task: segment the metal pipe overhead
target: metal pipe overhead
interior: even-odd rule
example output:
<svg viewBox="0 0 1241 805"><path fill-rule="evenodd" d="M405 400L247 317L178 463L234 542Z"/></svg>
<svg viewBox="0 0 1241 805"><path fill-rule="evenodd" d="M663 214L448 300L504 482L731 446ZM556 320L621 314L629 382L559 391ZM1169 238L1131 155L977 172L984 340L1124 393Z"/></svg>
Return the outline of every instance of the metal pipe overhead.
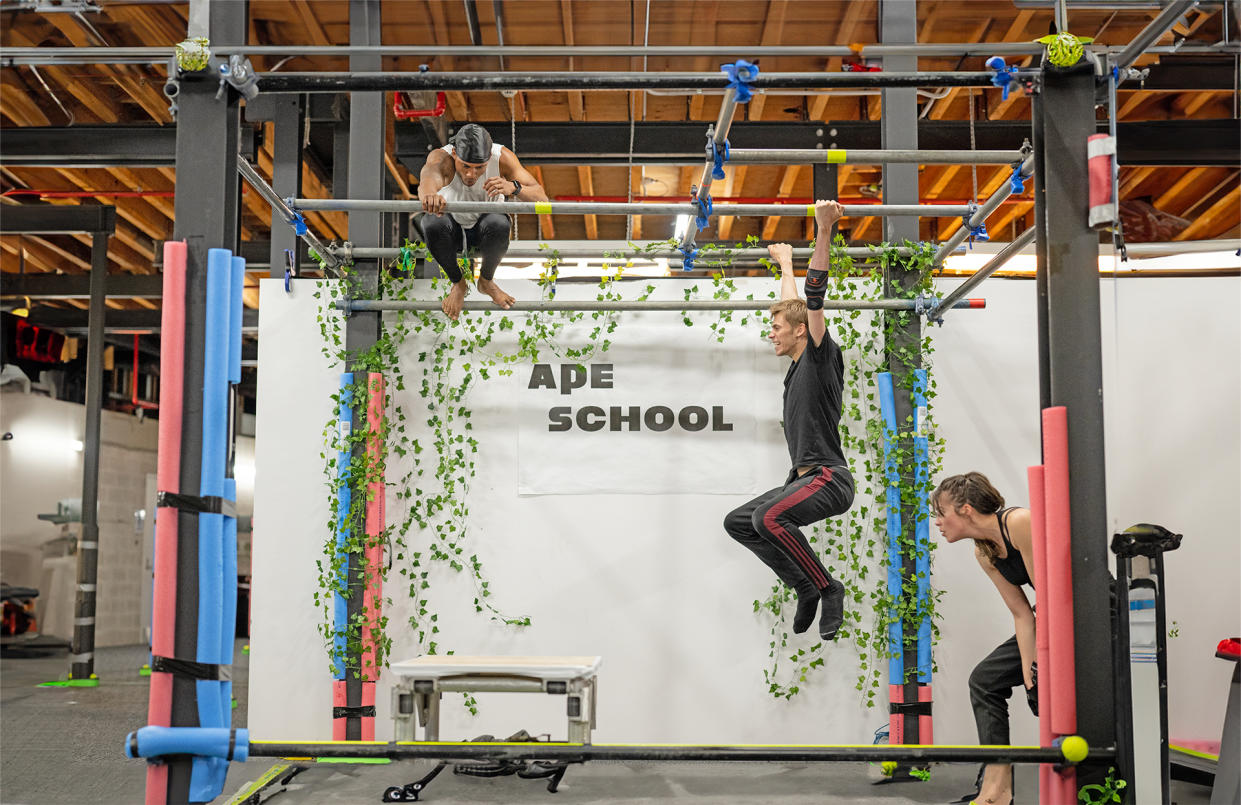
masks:
<svg viewBox="0 0 1241 805"><path fill-rule="evenodd" d="M617 761L685 761L694 762L745 761L874 762L887 761L1065 763L1061 748L1033 746L836 745L770 746L531 743L425 742L354 743L336 742L291 742L250 740L248 747L250 757L368 757L476 760L557 759L572 762L596 760ZM1092 762L1102 763L1115 759L1115 747L1090 747L1088 756Z"/></svg>
<svg viewBox="0 0 1241 805"><path fill-rule="evenodd" d="M287 224L292 226L300 219L300 215L290 208L255 170L243 156L238 155L237 160L238 171L247 182L277 211ZM323 244L317 236L307 228L299 237L324 260L329 273L338 266L339 262L329 248Z"/></svg>
<svg viewBox="0 0 1241 805"><path fill-rule="evenodd" d="M990 214L996 210L1012 193L1012 181L1005 183L989 198L971 215L967 212L962 215L970 215L969 219L946 241L942 243L934 258L933 265L940 265L946 256L951 253L969 237L972 228L982 225ZM1020 176L1026 180L1032 174L1034 167L1033 156L1029 156L1020 166Z"/></svg>
<svg viewBox="0 0 1241 805"><path fill-rule="evenodd" d="M519 300L507 311L490 302L478 301L464 303L463 310L503 314L515 314L539 312L603 311L612 312L682 312L705 311L766 311L776 300L656 300L634 301L562 300ZM340 300L335 303L337 308L350 312L395 311L441 311L440 300L369 300ZM921 302L915 299L843 300L824 299L824 309L839 310L915 310ZM960 300L955 307L977 309L985 307L985 300Z"/></svg>
<svg viewBox="0 0 1241 805"><path fill-rule="evenodd" d="M953 308L959 300L1005 264L1012 257L1034 241L1037 228L1030 228L1008 244L987 263L959 286L945 296L926 313L927 321L936 321L942 317L943 311Z"/></svg>
<svg viewBox="0 0 1241 805"><path fill-rule="evenodd" d="M478 202L450 201L445 204L444 212L517 214L616 215L642 214L647 215L696 215L697 209L692 203L667 203L541 202ZM290 199L291 206L299 210L356 212L367 211L415 213L423 210L418 199L376 200L346 199L307 199ZM894 205L844 205L845 216L904 216L957 217L969 214L973 208L968 205ZM713 206L713 214L723 216L789 216L814 217L813 205L795 204L721 204Z"/></svg>
<svg viewBox="0 0 1241 805"><path fill-rule="evenodd" d="M844 57L879 58L896 55L912 55L920 57L1004 56L1037 55L1043 52L1042 45L1026 42L995 42L991 43L927 43L896 45L864 45L860 52L845 46L651 46L629 45L603 46L570 45L564 46L490 46L483 52L473 45L424 45L344 46L280 45L214 46L211 51L217 55L334 57L343 58L353 54L376 53L384 57L483 56L561 58L584 57L682 57L707 56L730 60L740 57ZM174 53L173 47L7 47L0 50L0 62L6 66L70 64L167 64ZM1208 44L1188 43L1181 46L1158 46L1146 48L1144 52L1160 54L1200 55L1237 52L1238 44L1230 42ZM1098 53L1120 53L1122 46L1089 46L1090 51Z"/></svg>
<svg viewBox="0 0 1241 805"><path fill-rule="evenodd" d="M548 259L554 256L563 259L593 259L616 260L639 259L681 259L684 255L676 249L633 249L627 241L598 241L599 246L585 245L557 246L555 241L548 242L548 249L540 248L528 241L513 241L505 255L505 259ZM346 261L358 259L396 259L402 256L400 248L360 248L347 245L329 247L336 256ZM701 250L706 244L700 244L700 252L697 261L710 263L715 257L751 260L770 257L766 248L734 248L723 246L716 250ZM888 250L866 247L847 247L843 251L848 257L866 259ZM812 248L795 248L792 255L796 259L809 259L813 252ZM894 250L905 257L912 252L908 247L900 247Z"/></svg>
<svg viewBox="0 0 1241 805"><path fill-rule="evenodd" d="M1198 0L1173 0L1127 45L1114 57L1114 63L1119 69L1122 78L1141 55L1145 52L1174 25L1179 18L1198 4Z"/></svg>
<svg viewBox="0 0 1241 805"><path fill-rule="evenodd" d="M826 162L832 164L962 164L1014 164L1023 160L1024 154L1018 150L910 150L892 149L888 150L834 149L731 149L727 163L740 165L755 164L800 165Z"/></svg>
<svg viewBox="0 0 1241 805"><path fill-rule="evenodd" d="M625 72L560 72L342 72L260 73L257 82L260 91L311 93L421 91L625 91L655 89L688 91L725 88L725 78L722 73ZM828 89L900 87L990 87L994 72L852 72L764 73L756 77L750 86L755 89ZM1028 78L1039 73L1036 69L1019 71L1017 79Z"/></svg>

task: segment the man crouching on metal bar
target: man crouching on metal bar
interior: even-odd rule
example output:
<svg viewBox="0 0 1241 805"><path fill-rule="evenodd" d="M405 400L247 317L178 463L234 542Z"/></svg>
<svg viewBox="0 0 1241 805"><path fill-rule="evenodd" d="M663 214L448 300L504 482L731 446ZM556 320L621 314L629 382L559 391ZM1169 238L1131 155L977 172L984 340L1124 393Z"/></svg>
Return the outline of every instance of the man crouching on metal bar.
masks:
<svg viewBox="0 0 1241 805"><path fill-rule="evenodd" d="M482 255L481 274L477 287L501 308L510 309L515 300L494 282L495 270L508 249L510 228L508 216L497 213L444 213L446 202L513 200L545 203L548 199L544 190L508 148L494 143L486 130L475 124L466 124L459 129L450 143L430 154L420 173L419 196L424 211L415 219L428 250L453 283L451 290L442 302L442 311L455 321L460 315L470 284L458 265L458 255L462 248L477 248Z"/></svg>
<svg viewBox="0 0 1241 805"><path fill-rule="evenodd" d="M797 634L808 630L819 610L819 635L825 640L834 640L843 622L844 585L830 576L799 528L847 512L854 498L854 486L844 458L838 428L842 408L843 360L841 350L826 331L823 303L827 283L833 227L844 210L836 201L818 201L815 206L816 244L807 272L804 301L798 296L792 262L792 248L787 244L770 244L768 250L781 268L781 300L770 308L772 319L770 338L777 355L793 359L784 381L783 422L792 468L783 485L769 491L729 513L723 523L730 536L750 549L796 592L798 601L792 629Z"/></svg>

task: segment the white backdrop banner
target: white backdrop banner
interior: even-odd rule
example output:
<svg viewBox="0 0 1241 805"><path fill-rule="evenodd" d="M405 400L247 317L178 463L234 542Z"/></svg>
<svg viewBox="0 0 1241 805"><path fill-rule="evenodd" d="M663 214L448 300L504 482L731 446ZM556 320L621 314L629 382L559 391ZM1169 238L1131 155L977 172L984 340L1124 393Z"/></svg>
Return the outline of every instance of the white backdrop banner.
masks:
<svg viewBox="0 0 1241 805"><path fill-rule="evenodd" d="M518 494L731 494L752 492L756 487L753 456L757 426L755 412L766 404L778 416L782 387L770 370L781 363L757 337L730 337L722 344L709 337L708 325L718 314L692 313L695 326L687 328L679 313L628 314L622 335L603 356L585 364L551 361L520 368L514 375L512 392L520 401ZM763 390L755 388L761 374Z"/></svg>

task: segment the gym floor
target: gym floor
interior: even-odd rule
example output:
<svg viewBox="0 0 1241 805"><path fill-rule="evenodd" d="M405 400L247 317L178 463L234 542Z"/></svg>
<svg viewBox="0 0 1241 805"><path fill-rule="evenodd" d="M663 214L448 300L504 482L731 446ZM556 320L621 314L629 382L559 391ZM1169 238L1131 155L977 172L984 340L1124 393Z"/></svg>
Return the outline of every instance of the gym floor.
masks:
<svg viewBox="0 0 1241 805"><path fill-rule="evenodd" d="M124 758L122 746L126 734L146 722L147 682L137 671L148 659L145 646L100 649L96 656L97 688L39 688L38 683L63 677L69 666L64 649L6 649L0 661L0 800L7 805L100 805L142 802L145 788L144 764ZM879 774L867 764L673 764L596 762L570 768L555 795L547 792L544 780L463 777L445 771L426 788L423 801L445 805L473 803L647 803L692 801L701 804L846 802L891 805L946 803L971 789L976 769L971 765L936 765L929 781L875 785ZM380 765L310 764L289 780L263 789L261 799L311 804L379 802L385 788L414 781L432 769L432 762ZM258 759L231 767L220 803L229 803L280 761ZM239 641L234 672L235 724L246 723L248 660ZM1173 803L1188 805L1208 804L1211 793L1205 787L1173 782ZM1017 803L1034 802L1020 796L1020 776Z"/></svg>

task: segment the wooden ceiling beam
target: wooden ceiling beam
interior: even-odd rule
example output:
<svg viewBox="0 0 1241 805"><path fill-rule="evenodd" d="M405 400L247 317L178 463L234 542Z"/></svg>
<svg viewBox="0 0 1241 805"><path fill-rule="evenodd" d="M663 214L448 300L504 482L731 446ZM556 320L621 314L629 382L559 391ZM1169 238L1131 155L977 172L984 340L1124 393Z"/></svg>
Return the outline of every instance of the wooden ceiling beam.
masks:
<svg viewBox="0 0 1241 805"><path fill-rule="evenodd" d="M1118 193L1121 201L1134 196L1137 188L1155 173L1155 168L1148 166L1121 168L1124 178L1119 182Z"/></svg>
<svg viewBox="0 0 1241 805"><path fill-rule="evenodd" d="M770 0L763 18L763 29L760 36L760 46L766 46L778 44L782 41L782 35L788 5L787 0ZM767 95L761 93L753 95L748 104L748 120L761 121Z"/></svg>
<svg viewBox="0 0 1241 805"><path fill-rule="evenodd" d="M1005 228L1010 226L1014 221L1021 220L1032 210L1034 205L1033 201L1022 201L1017 203L1007 205L1001 208L994 213L996 217L993 224L989 224L988 229L992 234L992 238L998 240L1008 240L1012 239L1005 233Z"/></svg>
<svg viewBox="0 0 1241 805"><path fill-rule="evenodd" d="M140 199L116 199L102 194L93 197L102 203L115 206L118 216L127 220L147 236L155 240L163 240L168 238L171 232L168 220ZM95 178L82 170L58 168L54 171L67 179L80 190L91 191L101 190Z"/></svg>
<svg viewBox="0 0 1241 805"><path fill-rule="evenodd" d="M27 242L24 236L6 235L0 238L0 248L16 257L20 267L23 263L27 269L32 266L40 269L45 273L76 273L72 271L66 271L60 260L54 255Z"/></svg>
<svg viewBox="0 0 1241 805"><path fill-rule="evenodd" d="M322 25L315 16L313 10L307 0L293 0L292 4L309 36L311 44L321 46L334 44L326 34Z"/></svg>
<svg viewBox="0 0 1241 805"><path fill-rule="evenodd" d="M1152 200L1152 206L1158 209L1163 209L1185 191L1188 187L1196 182L1207 172L1208 168L1204 167L1195 167L1185 172L1165 190Z"/></svg>
<svg viewBox="0 0 1241 805"><path fill-rule="evenodd" d="M792 165L784 167L777 197L784 198L791 196L799 180L804 167L799 165ZM773 238L784 216L767 216L762 226L762 240L767 241Z"/></svg>
<svg viewBox="0 0 1241 805"><path fill-rule="evenodd" d="M1011 168L1005 168L994 169L991 175L979 188L979 199L988 198L1006 181L1011 177ZM964 224L960 217L940 218L939 238L942 240L950 237Z"/></svg>
<svg viewBox="0 0 1241 805"><path fill-rule="evenodd" d="M577 172L580 193L585 196L594 196L594 190L592 170L590 166L577 166ZM598 239L598 215L584 215L584 224L587 239Z"/></svg>
<svg viewBox="0 0 1241 805"><path fill-rule="evenodd" d="M744 185L745 179L749 166L742 165L727 169L723 197L733 196L734 189L740 190ZM735 216L718 216L717 221L717 229L720 240L730 240L731 232L735 220Z"/></svg>
<svg viewBox="0 0 1241 805"><path fill-rule="evenodd" d="M0 113L18 126L50 126L50 121L47 116L26 91L11 82L0 83Z"/></svg>
<svg viewBox="0 0 1241 805"><path fill-rule="evenodd" d="M855 40L867 4L860 2L850 2L845 9L845 13L838 26L834 37L823 40L841 44L847 44ZM812 96L808 107L808 116L811 121L824 122L824 117L831 95L825 93ZM839 57L833 57L827 60L825 72L839 72L843 63ZM744 189L739 187L739 192Z"/></svg>
<svg viewBox="0 0 1241 805"><path fill-rule="evenodd" d="M427 4L431 24L434 43L440 45L448 45L453 43L443 4L437 0L429 0ZM464 93L457 91L448 91L446 95L446 102L455 120L464 122L470 120L468 101ZM445 70L450 71L454 69L454 58L445 56L438 56L433 59L433 64L440 66Z"/></svg>
<svg viewBox="0 0 1241 805"><path fill-rule="evenodd" d="M1198 215L1186 229L1174 236L1173 240L1180 241L1214 237L1235 227L1238 219L1238 207L1241 200L1241 185L1234 183L1233 187L1211 204L1208 208Z"/></svg>

